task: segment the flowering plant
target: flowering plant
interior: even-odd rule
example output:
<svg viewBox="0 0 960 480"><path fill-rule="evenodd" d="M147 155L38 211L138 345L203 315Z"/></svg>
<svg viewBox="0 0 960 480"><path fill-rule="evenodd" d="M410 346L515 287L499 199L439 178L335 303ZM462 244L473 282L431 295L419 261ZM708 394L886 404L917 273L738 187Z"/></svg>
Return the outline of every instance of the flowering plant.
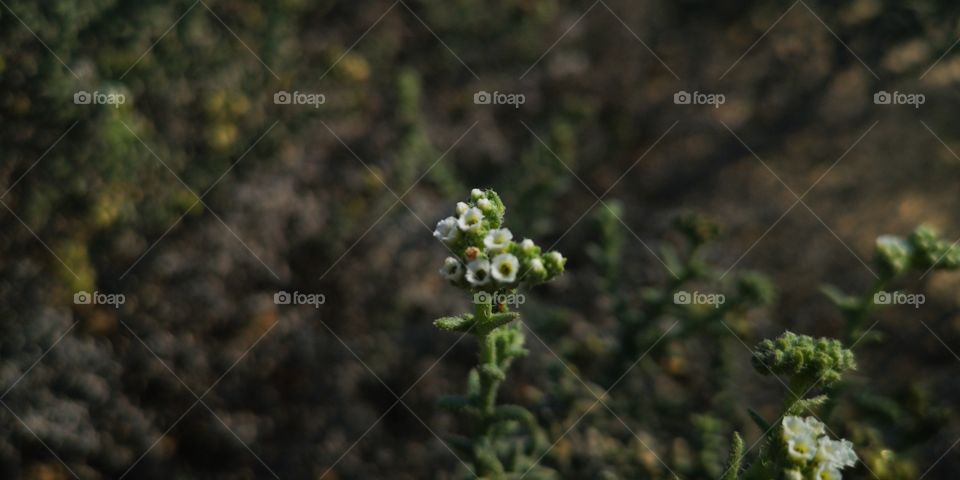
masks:
<svg viewBox="0 0 960 480"><path fill-rule="evenodd" d="M776 431L780 434L768 440L755 461L740 475L740 465L743 459L743 443L739 435L735 433L729 464L722 480L767 480L771 479L796 480L835 480L841 478L841 470L855 465L858 459L849 440L832 440L826 433L827 426L814 416L802 416L827 402L827 395L803 398L809 391L819 386L828 387L839 382L846 371L856 367L852 352L835 339L817 338L786 332L775 340L763 340L754 350L752 361L755 369L762 374L783 375L789 379L790 391L784 405L781 423L774 428L755 411L750 412L753 419L764 432Z"/></svg>
<svg viewBox="0 0 960 480"><path fill-rule="evenodd" d="M509 301L519 288L549 281L562 273L566 259L558 252L542 253L542 249L529 239L516 242L511 231L503 226L505 207L495 191L473 189L469 201L456 204L456 215L439 220L434 235L454 254L446 258L440 270L440 275L453 285L472 293L476 311L458 316L440 318L433 323L440 329L474 334L480 345L480 364L469 373L467 394L444 397L441 402L442 406L465 415L472 425L470 436L452 436L450 443L471 458L476 475L485 478L503 478L509 472L530 470L531 478L545 478L550 474L546 468L538 467L530 459L533 453L543 449L543 435L533 414L518 405L496 405L497 392L513 359L526 355L524 337L519 325L512 321L520 318L517 313L509 311ZM521 426L528 435L520 442L514 441L515 426Z"/></svg>

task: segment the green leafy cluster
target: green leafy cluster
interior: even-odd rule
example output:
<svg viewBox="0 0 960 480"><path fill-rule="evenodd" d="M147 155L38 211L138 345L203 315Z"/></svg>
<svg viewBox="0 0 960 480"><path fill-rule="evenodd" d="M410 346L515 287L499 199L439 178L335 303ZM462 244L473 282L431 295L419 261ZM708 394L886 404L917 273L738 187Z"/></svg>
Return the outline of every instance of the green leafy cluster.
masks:
<svg viewBox="0 0 960 480"><path fill-rule="evenodd" d="M876 261L885 276L890 277L904 273L912 268L924 271L931 268L949 270L960 268L960 249L942 237L936 229L927 225L921 225L906 239L892 235L884 235L877 238L876 245Z"/></svg>
<svg viewBox="0 0 960 480"><path fill-rule="evenodd" d="M788 331L776 339L762 341L753 352L752 362L755 369L762 374L787 375L808 385L819 382L826 386L836 383L845 371L857 368L852 352L835 339L821 338L817 339L804 335L798 335Z"/></svg>
<svg viewBox="0 0 960 480"><path fill-rule="evenodd" d="M825 405L829 398L824 394L809 398L801 398L807 393L806 389L790 394L784 405L779 424L769 422L754 410L749 410L750 416L761 430L767 432L776 428L779 434L768 437L755 459L744 469L745 456L742 437L734 432L727 469L721 477L722 480L809 480L840 479L842 469L854 466L858 460L852 442L843 439L835 440L826 435L826 425L815 416L815 410ZM855 368L855 360L852 352L841 345L839 341L825 338L816 339L805 335L798 335L788 331L775 339L762 341L754 350L752 360L754 367L762 374L782 374L790 376L792 387L814 386L818 381L828 385L839 382L845 372Z"/></svg>

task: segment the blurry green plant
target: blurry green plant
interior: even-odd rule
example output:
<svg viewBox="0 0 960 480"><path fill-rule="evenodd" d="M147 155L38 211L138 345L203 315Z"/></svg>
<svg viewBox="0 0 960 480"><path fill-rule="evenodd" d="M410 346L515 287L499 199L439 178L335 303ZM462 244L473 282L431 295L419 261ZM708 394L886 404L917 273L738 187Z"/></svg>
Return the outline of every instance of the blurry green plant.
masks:
<svg viewBox="0 0 960 480"><path fill-rule="evenodd" d="M854 466L858 460L850 441L834 440L825 434L826 426L815 416L800 416L813 413L829 399L826 393L810 397L806 395L817 388L826 389L840 381L846 371L856 368L853 353L842 346L838 340L812 337L786 332L775 340L763 340L754 350L752 360L754 368L761 374L787 377L789 389L779 424L771 424L755 411L750 411L751 417L765 435L775 430L780 434L767 437L756 459L743 471L743 442L738 433L734 433L729 463L722 480L825 480L841 478L840 469Z"/></svg>
<svg viewBox="0 0 960 480"><path fill-rule="evenodd" d="M508 305L518 306L522 301L518 290L551 280L563 272L566 259L557 252L544 253L532 240L514 241L512 232L502 226L506 208L495 191L474 189L468 202L459 202L456 207L457 217L451 216L439 221L434 236L444 243L453 255L446 259L440 273L450 283L471 293L475 307L475 313L437 319L434 324L443 330L474 334L480 346L480 364L469 372L466 394L441 398L441 406L465 416L472 425L470 436L452 436L450 443L471 458L477 476L492 479L518 478L513 473L532 478L552 478L552 471L538 465L535 456L545 448L544 435L533 414L519 405L496 405L497 392L513 360L527 354L524 344L525 339L518 321L519 313L509 311ZM518 425L526 434L518 432Z"/></svg>
<svg viewBox="0 0 960 480"><path fill-rule="evenodd" d="M874 262L878 269L877 279L871 288L859 296L850 295L845 293L837 287L829 284L822 286L821 290L841 312L846 320L845 333L846 343L851 344L856 342L866 333L863 329L866 320L878 305L884 305L878 299L878 294L891 283L911 272L915 272L924 275L932 270L954 270L960 267L960 248L942 237L935 228L922 224L907 238L891 235L884 235L877 238L874 255Z"/></svg>
<svg viewBox="0 0 960 480"><path fill-rule="evenodd" d="M834 409L841 394L847 395L855 408L843 418L856 440L867 445L864 449L864 461L869 463L871 472L882 480L901 480L916 478L916 467L909 459L893 454L884 437L889 436L897 446L909 447L934 435L941 427L947 416L946 410L932 406L926 388L914 383L900 393L889 394L879 393L847 381L836 386L834 399L823 408L828 416ZM937 230L927 225L920 225L908 236L884 235L877 238L874 253L874 264L877 268L877 278L871 287L859 295L847 294L834 285L823 285L821 290L841 313L845 322L845 337L848 345L882 341L881 335L870 328L865 328L867 321L879 308L893 305L888 299L894 294L885 290L894 283L906 279L912 273L925 277L931 271L943 271L960 269L960 248L943 238Z"/></svg>

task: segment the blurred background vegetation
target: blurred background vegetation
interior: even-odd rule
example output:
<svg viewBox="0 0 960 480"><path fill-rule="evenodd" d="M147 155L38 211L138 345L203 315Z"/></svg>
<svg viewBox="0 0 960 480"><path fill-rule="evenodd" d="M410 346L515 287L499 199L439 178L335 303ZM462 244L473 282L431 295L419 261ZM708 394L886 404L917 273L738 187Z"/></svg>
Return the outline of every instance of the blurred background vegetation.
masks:
<svg viewBox="0 0 960 480"><path fill-rule="evenodd" d="M874 238L883 233L906 234L921 222L937 226L951 240L959 234L960 137L950 119L959 96L958 6L949 2L876 0L780 2L479 0L419 1L3 1L0 10L0 202L0 384L2 391L0 465L4 478L398 478L463 478L464 468L436 436L457 430L454 418L434 406L439 395L460 391L476 347L435 331L430 320L468 306L436 273L445 253L430 234L434 223L474 186L495 188L505 199L510 225L569 256L565 278L528 296L523 310L532 354L516 365L502 395L533 410L556 445L542 461L564 478L671 478L717 478L732 430L746 429L749 446L763 433L748 426L747 405L773 417L786 389L750 371L748 345L786 330L842 338L844 320L819 289L827 281L851 293L870 288ZM876 314L874 332L855 347L861 369L824 420L856 444L864 463L852 478L949 478L958 469L960 333L956 274L907 277L898 288L927 294L923 308L895 307ZM732 329L717 329L717 318L657 307L674 286L661 263L672 258L718 288L745 294L742 304L721 313ZM692 237L672 219L691 210L714 220L723 233L687 256ZM327 303L318 309L274 305L277 290L324 293ZM72 303L77 290L124 293L128 301L119 309ZM873 93L883 90L926 94L922 107L874 105ZM527 102L519 108L472 103L479 90L523 93ZM618 378L677 317L696 327L670 337L618 382ZM673 104L679 90L724 93L721 108ZM321 107L273 104L280 90L324 93ZM123 106L77 105L77 91L123 93ZM778 295L754 285L760 271L777 286ZM609 408L589 407L611 385Z"/></svg>

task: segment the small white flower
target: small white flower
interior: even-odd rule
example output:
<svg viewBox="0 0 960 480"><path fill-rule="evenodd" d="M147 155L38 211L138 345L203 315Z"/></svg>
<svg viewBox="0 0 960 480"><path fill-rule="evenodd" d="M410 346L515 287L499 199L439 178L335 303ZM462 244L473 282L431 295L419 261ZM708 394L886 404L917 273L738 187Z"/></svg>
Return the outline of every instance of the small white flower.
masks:
<svg viewBox="0 0 960 480"><path fill-rule="evenodd" d="M457 229L457 219L451 216L443 219L439 221L433 235L438 239L445 243L451 243L459 237L459 232Z"/></svg>
<svg viewBox="0 0 960 480"><path fill-rule="evenodd" d="M454 281L461 279L464 273L464 267L460 261L453 257L446 257L443 267L439 271L442 276L447 280Z"/></svg>
<svg viewBox="0 0 960 480"><path fill-rule="evenodd" d="M456 206L456 211L457 215L461 215L469 209L469 206L464 202L458 202Z"/></svg>
<svg viewBox="0 0 960 480"><path fill-rule="evenodd" d="M838 469L826 464L820 464L816 470L814 478L817 480L838 480L842 479L842 475Z"/></svg>
<svg viewBox="0 0 960 480"><path fill-rule="evenodd" d="M815 438L824 433L824 424L815 418L811 417L785 416L782 421L783 435L783 439L786 441L792 438L803 437L810 437Z"/></svg>
<svg viewBox="0 0 960 480"><path fill-rule="evenodd" d="M471 190L471 195L472 199L477 200L484 197L484 192L479 189L475 188Z"/></svg>
<svg viewBox="0 0 960 480"><path fill-rule="evenodd" d="M475 286L480 286L485 285L490 282L490 262L486 259L478 259L473 261L472 261L467 265L466 278L469 283Z"/></svg>
<svg viewBox="0 0 960 480"><path fill-rule="evenodd" d="M494 229L488 232L484 239L484 245L490 252L498 252L502 251L508 247L513 237L512 232L506 228L499 229Z"/></svg>
<svg viewBox="0 0 960 480"><path fill-rule="evenodd" d="M457 222L459 226L460 230L466 231L475 230L481 227L483 218L483 214L481 210L475 207L471 208L468 208L465 212L461 214Z"/></svg>
<svg viewBox="0 0 960 480"><path fill-rule="evenodd" d="M519 268L519 262L516 256L508 253L501 253L493 258L492 263L492 275L494 279L501 283L510 283L516 280L517 272Z"/></svg>
<svg viewBox="0 0 960 480"><path fill-rule="evenodd" d="M845 440L833 440L825 436L818 439L816 457L818 462L824 464L829 465L838 469L854 466L857 461L857 457L854 451L852 442Z"/></svg>
<svg viewBox="0 0 960 480"><path fill-rule="evenodd" d="M481 210L485 212L489 212L493 205L491 201L485 198L480 198L482 199L477 200L476 204Z"/></svg>
<svg viewBox="0 0 960 480"><path fill-rule="evenodd" d="M817 448L815 438L808 436L804 437L796 436L787 441L787 453L790 458L797 461L804 462L813 459L817 452Z"/></svg>

